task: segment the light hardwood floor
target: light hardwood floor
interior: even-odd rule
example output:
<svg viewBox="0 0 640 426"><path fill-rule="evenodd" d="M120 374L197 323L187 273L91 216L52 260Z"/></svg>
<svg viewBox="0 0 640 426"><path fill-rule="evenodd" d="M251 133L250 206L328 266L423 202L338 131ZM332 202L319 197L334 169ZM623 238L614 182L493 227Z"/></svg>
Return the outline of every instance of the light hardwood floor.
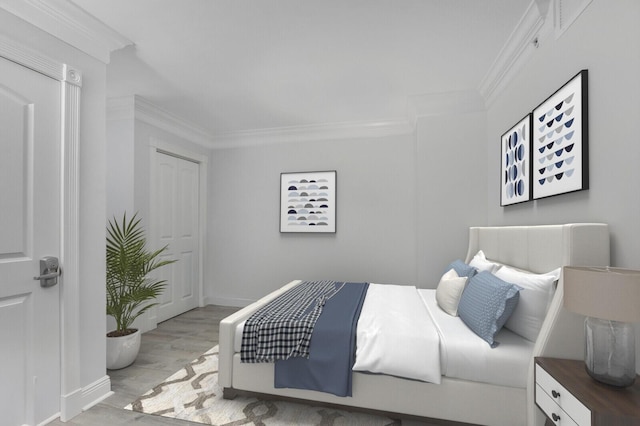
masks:
<svg viewBox="0 0 640 426"><path fill-rule="evenodd" d="M143 426L152 425L200 426L202 424L138 413L122 409L128 404L194 359L218 343L220 320L238 310L238 308L214 306L210 305L203 308L198 308L161 323L153 330L143 334L140 352L134 364L121 370L108 370L114 394L102 402L65 423L57 420L49 424L55 426L113 426L134 424Z"/></svg>
<svg viewBox="0 0 640 426"><path fill-rule="evenodd" d="M54 426L116 426L133 424L143 426L171 425L176 426L203 426L198 423L138 413L122 409L127 405L191 361L218 343L219 337L219 324L222 319L238 310L238 308L209 305L205 307L195 309L159 324L156 329L143 334L140 352L134 364L121 370L108 370L114 394L102 402L67 422L56 420L48 424ZM423 422L412 419L402 419L402 426L466 426L457 423L444 421Z"/></svg>

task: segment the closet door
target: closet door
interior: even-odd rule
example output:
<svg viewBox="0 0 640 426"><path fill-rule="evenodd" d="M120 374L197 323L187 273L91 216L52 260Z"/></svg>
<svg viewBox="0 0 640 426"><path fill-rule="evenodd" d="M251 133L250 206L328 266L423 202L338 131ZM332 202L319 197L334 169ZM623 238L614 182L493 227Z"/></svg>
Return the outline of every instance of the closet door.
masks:
<svg viewBox="0 0 640 426"><path fill-rule="evenodd" d="M158 236L156 240L159 247L168 245L169 249L164 253L164 258L177 259L177 262L159 269L159 279L167 279L167 285L157 307L157 322L163 321L185 312L198 306L199 260L199 165L195 162L158 152L156 156L156 200L153 214L156 219Z"/></svg>

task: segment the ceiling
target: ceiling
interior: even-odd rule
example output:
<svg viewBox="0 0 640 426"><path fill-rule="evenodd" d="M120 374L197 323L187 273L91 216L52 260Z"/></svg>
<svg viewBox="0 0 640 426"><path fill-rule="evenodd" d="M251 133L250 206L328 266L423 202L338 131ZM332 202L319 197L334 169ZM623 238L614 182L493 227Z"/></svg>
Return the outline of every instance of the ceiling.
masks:
<svg viewBox="0 0 640 426"><path fill-rule="evenodd" d="M112 53L107 70L107 93L109 97L139 95L156 106L192 124L213 138L234 133L349 123L373 123L406 118L409 96L477 89L505 43L530 4L530 0L129 0L71 0L76 4L135 43Z"/></svg>

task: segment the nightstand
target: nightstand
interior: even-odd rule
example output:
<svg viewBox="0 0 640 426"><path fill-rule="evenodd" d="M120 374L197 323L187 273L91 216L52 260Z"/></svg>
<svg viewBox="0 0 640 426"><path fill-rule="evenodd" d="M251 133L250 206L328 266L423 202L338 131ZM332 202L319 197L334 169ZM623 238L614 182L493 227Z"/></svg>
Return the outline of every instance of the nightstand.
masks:
<svg viewBox="0 0 640 426"><path fill-rule="evenodd" d="M535 357L535 403L547 416L546 426L640 426L640 377L633 386L626 388L618 388L597 382L587 374L583 361L541 357Z"/></svg>

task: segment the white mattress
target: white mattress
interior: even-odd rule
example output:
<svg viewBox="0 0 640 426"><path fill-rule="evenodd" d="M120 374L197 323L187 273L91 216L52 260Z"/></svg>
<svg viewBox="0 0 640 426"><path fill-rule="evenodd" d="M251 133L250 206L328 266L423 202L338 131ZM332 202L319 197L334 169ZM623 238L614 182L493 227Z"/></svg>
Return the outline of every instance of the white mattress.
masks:
<svg viewBox="0 0 640 426"><path fill-rule="evenodd" d="M447 377L519 388L526 388L528 365L535 344L504 328L496 335L496 341L500 343L496 348L492 348L465 325L459 317L452 317L438 307L435 297L436 289L419 289L418 291L434 322L440 336L440 358L442 375ZM244 324L243 320L236 329L234 344L234 350L237 354L241 349L242 335Z"/></svg>
<svg viewBox="0 0 640 426"><path fill-rule="evenodd" d="M535 344L504 328L498 333L495 340L500 343L497 347L492 348L465 325L459 317L450 316L437 306L435 295L436 289L421 289L419 292L433 319L440 335L441 370L443 375L448 377L506 386L524 388L526 387L528 367Z"/></svg>

